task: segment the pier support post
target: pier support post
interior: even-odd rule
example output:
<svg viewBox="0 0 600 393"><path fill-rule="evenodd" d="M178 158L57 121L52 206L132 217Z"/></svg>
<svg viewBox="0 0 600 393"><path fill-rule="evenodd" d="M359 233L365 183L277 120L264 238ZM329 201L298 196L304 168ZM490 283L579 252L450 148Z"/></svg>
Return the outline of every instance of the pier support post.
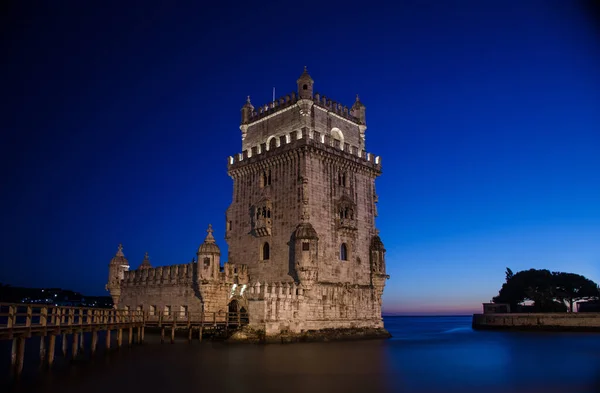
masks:
<svg viewBox="0 0 600 393"><path fill-rule="evenodd" d="M142 344L144 342L145 328L143 325L141 328L141 340Z"/></svg>
<svg viewBox="0 0 600 393"><path fill-rule="evenodd" d="M83 329L79 334L79 351L80 353L84 353L85 352L84 339L84 334Z"/></svg>
<svg viewBox="0 0 600 393"><path fill-rule="evenodd" d="M39 351L40 359L40 366L44 366L44 361L46 357L46 344L45 340L46 338L45 336L41 336L40 339L40 353Z"/></svg>
<svg viewBox="0 0 600 393"><path fill-rule="evenodd" d="M111 331L109 328L106 333L106 340L105 345L106 343L106 349L109 350L111 345Z"/></svg>
<svg viewBox="0 0 600 393"><path fill-rule="evenodd" d="M131 346L132 346L133 340L133 327L130 326L129 328L128 337L128 345Z"/></svg>
<svg viewBox="0 0 600 393"><path fill-rule="evenodd" d="M98 333L96 329L95 328L92 332L91 345L91 354L93 355L95 354L98 338Z"/></svg>
<svg viewBox="0 0 600 393"><path fill-rule="evenodd" d="M62 347L63 357L65 357L66 359L67 353L67 341L66 334L62 334Z"/></svg>
<svg viewBox="0 0 600 393"><path fill-rule="evenodd" d="M47 359L48 367L50 368L53 364L55 351L55 347L56 335L52 334L49 336L48 349L48 355Z"/></svg>
<svg viewBox="0 0 600 393"><path fill-rule="evenodd" d="M190 326L188 330L188 343L191 343L192 341L193 328Z"/></svg>
<svg viewBox="0 0 600 393"><path fill-rule="evenodd" d="M117 342L118 348L121 348L122 344L122 330L124 329L119 328L117 334Z"/></svg>
<svg viewBox="0 0 600 393"><path fill-rule="evenodd" d="M72 360L75 360L76 356L77 357L79 349L79 340L78 333L74 332L73 334L72 341Z"/></svg>
<svg viewBox="0 0 600 393"><path fill-rule="evenodd" d="M20 377L23 367L24 360L25 338L23 337L17 337L13 339L11 358L11 368L13 373L15 377Z"/></svg>
<svg viewBox="0 0 600 393"><path fill-rule="evenodd" d="M18 345L18 339L19 338L15 337L12 342L11 357L11 372L14 372L16 368L17 359Z"/></svg>
<svg viewBox="0 0 600 393"><path fill-rule="evenodd" d="M164 343L165 335L165 329L163 326L161 329L161 344Z"/></svg>
<svg viewBox="0 0 600 393"><path fill-rule="evenodd" d="M173 324L171 328L171 344L174 344L175 334L175 324Z"/></svg>

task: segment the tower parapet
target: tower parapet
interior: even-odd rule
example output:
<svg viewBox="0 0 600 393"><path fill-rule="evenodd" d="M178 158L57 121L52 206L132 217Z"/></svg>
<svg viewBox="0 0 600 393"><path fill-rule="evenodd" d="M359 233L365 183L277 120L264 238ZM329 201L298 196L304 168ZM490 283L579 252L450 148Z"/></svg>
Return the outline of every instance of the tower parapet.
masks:
<svg viewBox="0 0 600 393"><path fill-rule="evenodd" d="M263 154L269 155L274 154L278 154L286 148L293 149L301 145L307 145L329 150L338 154L342 154L347 158L352 158L355 162L372 167L381 171L381 157L373 154L347 143L342 144L337 140L328 135L324 135L317 131L310 132L306 127L302 129L293 131L280 137L277 142L273 144L267 149L266 144L257 145L249 149L228 158L228 164L230 168L234 167L241 163L253 162L264 158Z"/></svg>

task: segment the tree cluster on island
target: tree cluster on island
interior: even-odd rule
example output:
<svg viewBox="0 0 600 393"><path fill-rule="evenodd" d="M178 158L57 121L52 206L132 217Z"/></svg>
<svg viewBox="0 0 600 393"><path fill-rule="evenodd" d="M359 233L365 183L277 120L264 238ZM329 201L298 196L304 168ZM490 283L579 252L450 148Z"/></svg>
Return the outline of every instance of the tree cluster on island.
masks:
<svg viewBox="0 0 600 393"><path fill-rule="evenodd" d="M579 274L559 272L551 272L545 269L531 269L513 273L511 269L506 268L506 280L499 292L499 295L493 298L494 303L508 303L512 312L518 311L522 302L532 301L531 312L562 312L573 311L574 302L585 300L597 300L600 296L599 286L593 281Z"/></svg>

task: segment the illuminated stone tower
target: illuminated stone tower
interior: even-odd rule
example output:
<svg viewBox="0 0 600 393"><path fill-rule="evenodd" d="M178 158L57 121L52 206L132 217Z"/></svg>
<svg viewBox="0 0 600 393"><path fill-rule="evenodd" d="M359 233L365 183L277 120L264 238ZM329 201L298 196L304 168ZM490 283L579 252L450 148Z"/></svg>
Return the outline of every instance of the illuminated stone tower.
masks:
<svg viewBox="0 0 600 393"><path fill-rule="evenodd" d="M257 108L252 105L249 96L241 111L242 152L229 158L229 174L233 181L233 198L226 214L226 237L229 247L229 263L247 265L250 284L246 293L251 326L265 329L267 334L274 334L283 330L295 332L328 328L383 328L381 313L381 298L386 281L385 250L375 225L377 195L375 191L375 180L381 173L381 160L365 151L365 107L357 97L351 109L313 91L314 81L305 69L297 81L297 91Z"/></svg>

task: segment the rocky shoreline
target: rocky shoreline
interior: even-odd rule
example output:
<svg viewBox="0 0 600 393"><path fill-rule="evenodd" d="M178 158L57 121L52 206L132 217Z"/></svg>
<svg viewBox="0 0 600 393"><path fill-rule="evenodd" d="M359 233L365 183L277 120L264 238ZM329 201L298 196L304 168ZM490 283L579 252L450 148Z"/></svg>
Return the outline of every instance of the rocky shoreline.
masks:
<svg viewBox="0 0 600 393"><path fill-rule="evenodd" d="M357 328L311 330L300 333L284 332L274 335L266 335L264 331L258 330L246 326L231 335L225 342L230 343L276 344L305 342L320 342L343 341L378 339L387 339L392 337L390 333L383 328Z"/></svg>

